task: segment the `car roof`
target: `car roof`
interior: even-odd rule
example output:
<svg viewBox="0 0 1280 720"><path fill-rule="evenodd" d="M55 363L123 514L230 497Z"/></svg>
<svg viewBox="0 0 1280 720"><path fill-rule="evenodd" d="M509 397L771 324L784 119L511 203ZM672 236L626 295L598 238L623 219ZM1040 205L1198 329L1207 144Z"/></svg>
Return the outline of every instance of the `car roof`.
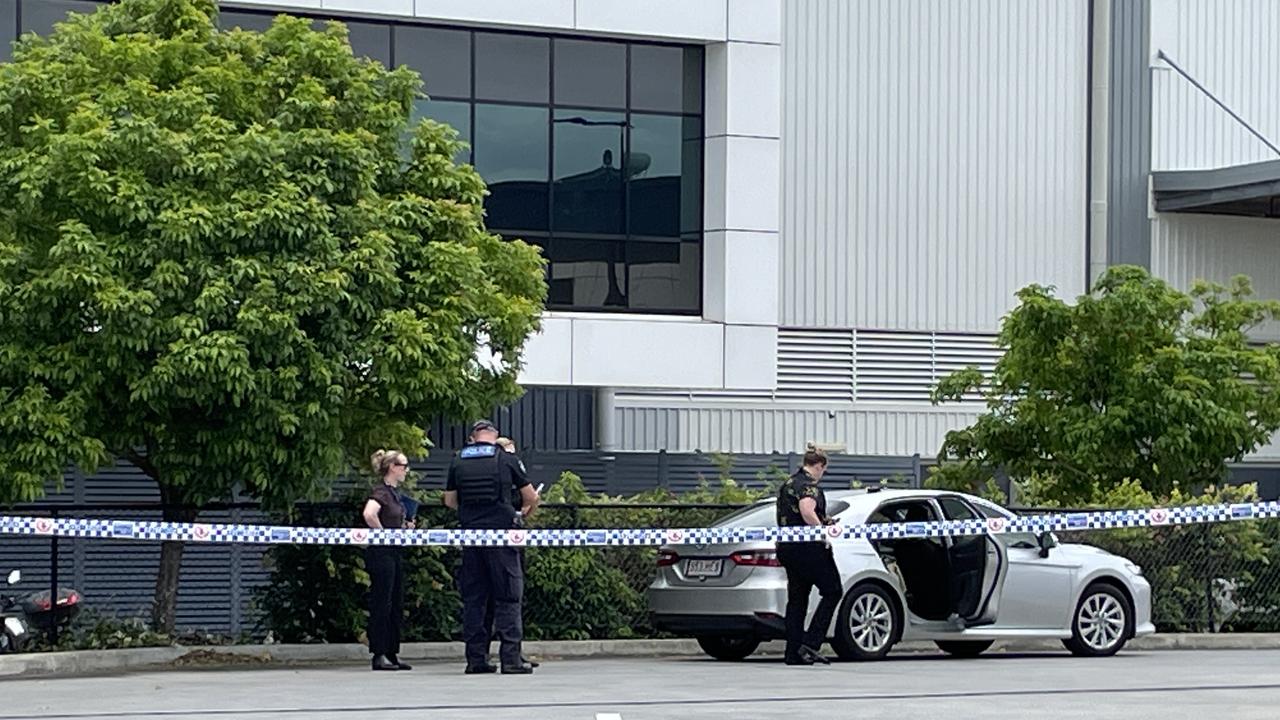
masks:
<svg viewBox="0 0 1280 720"><path fill-rule="evenodd" d="M970 499L980 499L968 494L957 491L920 488L922 489L846 489L827 491L825 495L829 501L834 500L846 502L851 509L865 508L868 512L888 500L897 499L913 499L943 496L960 496ZM759 504L772 503L776 501L771 498L759 500Z"/></svg>

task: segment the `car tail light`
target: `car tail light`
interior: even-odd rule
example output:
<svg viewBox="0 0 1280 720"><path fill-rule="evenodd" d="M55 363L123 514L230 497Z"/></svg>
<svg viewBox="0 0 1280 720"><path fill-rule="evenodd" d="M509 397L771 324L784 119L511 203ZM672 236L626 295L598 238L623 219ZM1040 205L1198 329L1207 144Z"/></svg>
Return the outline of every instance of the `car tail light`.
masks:
<svg viewBox="0 0 1280 720"><path fill-rule="evenodd" d="M59 600L59 605L74 605L78 603L80 599L79 594L72 592L65 598Z"/></svg>
<svg viewBox="0 0 1280 720"><path fill-rule="evenodd" d="M777 557L776 552L770 551L740 551L732 554L730 557L736 565L752 566L780 567L781 564Z"/></svg>
<svg viewBox="0 0 1280 720"><path fill-rule="evenodd" d="M41 597L36 602L37 607L41 610L48 610L52 607L50 599Z"/></svg>
<svg viewBox="0 0 1280 720"><path fill-rule="evenodd" d="M657 567L666 567L675 565L678 562L679 558L678 554L673 551L666 550L662 550L658 552L657 563Z"/></svg>

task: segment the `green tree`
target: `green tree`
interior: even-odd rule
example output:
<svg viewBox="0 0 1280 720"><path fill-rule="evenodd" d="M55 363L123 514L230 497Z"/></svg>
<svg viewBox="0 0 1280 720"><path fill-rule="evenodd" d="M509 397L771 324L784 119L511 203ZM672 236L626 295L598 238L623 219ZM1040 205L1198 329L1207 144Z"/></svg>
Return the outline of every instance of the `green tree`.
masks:
<svg viewBox="0 0 1280 720"><path fill-rule="evenodd" d="M534 247L489 234L483 224L484 183L471 166L454 166L457 132L429 120L409 127L410 108L422 89L416 73L354 57L342 23L314 32L307 20L280 17L266 33L218 31L216 0L124 0L62 23L48 38L25 37L0 73L0 503L33 499L72 462L89 470L115 456L127 458L157 482L168 520L191 521L202 504L241 490L275 507L326 494L331 479L380 444L425 452L424 421L438 413L461 418L519 395L516 377L525 340L537 327L546 292L542 259ZM152 620L162 630L172 627L181 544L164 544ZM485 342L496 361L476 359Z"/></svg>
<svg viewBox="0 0 1280 720"><path fill-rule="evenodd" d="M1090 292L1071 305L1053 296L1050 289L1033 284L1018 293L1020 304L1004 319L998 341L1006 351L989 379L971 367L944 379L934 391L935 404L981 394L987 409L970 427L948 433L939 454L940 467L930 479L933 486L981 488L1001 469L1016 480L1037 477L1054 479L1041 490L1042 500L1066 503L1090 501L1101 491L1131 480L1156 497L1169 498L1175 487L1190 489L1221 482L1229 461L1238 461L1267 441L1280 426L1280 347L1250 343L1249 332L1280 315L1280 302L1254 299L1248 278L1234 277L1229 287L1197 281L1189 295L1175 289L1137 267L1121 266L1109 269Z"/></svg>

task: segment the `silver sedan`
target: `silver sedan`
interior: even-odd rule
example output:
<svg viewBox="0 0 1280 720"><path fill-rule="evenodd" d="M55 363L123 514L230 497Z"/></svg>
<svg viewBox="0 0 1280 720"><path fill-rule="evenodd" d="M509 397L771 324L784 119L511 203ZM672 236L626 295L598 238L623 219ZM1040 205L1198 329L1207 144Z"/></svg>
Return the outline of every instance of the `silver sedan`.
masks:
<svg viewBox="0 0 1280 720"><path fill-rule="evenodd" d="M1130 638L1153 633L1150 586L1135 563L1089 545L1059 543L1054 533L937 538L917 537L871 541L860 538L832 541L845 593L827 637L841 659L879 660L900 640L933 640L944 652L961 656L977 656L1000 638L1060 638L1071 652L1085 656L1110 656L1119 651ZM657 576L647 593L653 623L658 629L696 638L705 652L718 659L739 660L753 653L762 641L782 638L787 579L771 541L738 544L665 546L660 549ZM980 498L954 492L922 490L828 492L828 513L844 525L884 522L901 523L1015 517L1010 511ZM774 503L767 500L717 522L724 527L762 527L775 525ZM811 615L817 605L816 589L810 603Z"/></svg>

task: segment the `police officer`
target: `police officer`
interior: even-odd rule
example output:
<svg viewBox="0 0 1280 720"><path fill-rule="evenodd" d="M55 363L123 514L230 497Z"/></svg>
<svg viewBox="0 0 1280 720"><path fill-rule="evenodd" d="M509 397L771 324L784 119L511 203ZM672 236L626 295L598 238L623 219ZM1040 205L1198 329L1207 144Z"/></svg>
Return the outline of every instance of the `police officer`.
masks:
<svg viewBox="0 0 1280 720"><path fill-rule="evenodd" d="M514 441L506 436L496 438L495 443L504 451L515 455L519 459ZM493 631L494 623L494 606L492 596L486 608L485 627L490 629L491 637L496 636ZM518 548L517 551L519 556L522 573L527 575L527 557L523 548ZM524 500L521 494L514 494L513 499L513 506L518 511L522 510ZM538 668L541 664L522 655L522 662L533 668ZM523 462L519 461L523 470ZM523 602L523 595L520 600Z"/></svg>
<svg viewBox="0 0 1280 720"><path fill-rule="evenodd" d="M489 661L490 631L485 622L486 606L493 599L493 629L499 638L501 672L505 674L528 674L534 670L521 656L523 575L518 549L511 547L463 547L460 586L463 603L463 632L466 649L466 674L491 673L497 670ZM449 468L443 503L458 511L461 528L503 530L521 526L538 504L538 498L519 459L514 454L505 452L494 443L500 435L491 421L482 420L473 424L470 443L461 449ZM512 502L517 493L522 501L518 511Z"/></svg>
<svg viewBox="0 0 1280 720"><path fill-rule="evenodd" d="M841 597L841 583L830 545L825 539L820 542L810 541L777 543L777 556L787 573L788 595L785 618L786 645L784 658L787 665L830 664L819 652ZM802 465L779 490L777 501L777 521L779 526L820 526L833 524L833 520L827 516L825 495L818 485L829 460L823 451L810 444L805 453ZM820 601L806 633L804 626L810 593L814 585L820 590Z"/></svg>

